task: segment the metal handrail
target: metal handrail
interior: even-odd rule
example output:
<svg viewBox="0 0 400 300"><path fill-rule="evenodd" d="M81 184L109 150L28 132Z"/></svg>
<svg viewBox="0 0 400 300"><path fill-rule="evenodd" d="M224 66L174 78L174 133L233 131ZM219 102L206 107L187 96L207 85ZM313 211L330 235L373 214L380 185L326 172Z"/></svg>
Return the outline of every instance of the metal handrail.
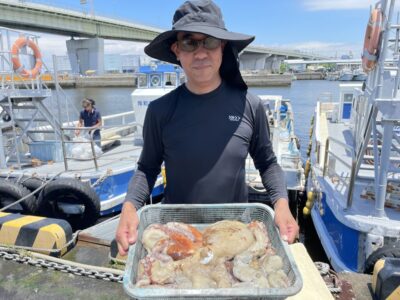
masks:
<svg viewBox="0 0 400 300"><path fill-rule="evenodd" d="M351 164L350 164L343 159L341 158L333 152L329 150L328 153L335 157L335 158L346 166L350 168L351 168Z"/></svg>
<svg viewBox="0 0 400 300"><path fill-rule="evenodd" d="M61 137L62 148L64 161L65 170L68 171L68 165L67 161L68 157L67 156L67 152L65 146L66 143L90 143L91 145L92 155L96 171L98 170L98 163L97 158L98 158L95 152L95 149L93 137L94 132L98 129L99 130L109 128L120 128L118 127L124 128L128 127L135 128L139 127L143 129L143 125L139 123L133 122L131 122L133 123L110 126L88 127L61 127L62 134ZM76 130L80 130L91 131L88 136L90 136L89 141L85 142L86 141L66 141L64 137L64 130L69 131Z"/></svg>
<svg viewBox="0 0 400 300"><path fill-rule="evenodd" d="M126 117L133 116L131 117L135 116L135 112L133 110L131 111L125 112L111 115L102 117L103 124L107 121L119 118L122 118L122 125L126 125L128 124L135 123L133 122L126 123Z"/></svg>
<svg viewBox="0 0 400 300"><path fill-rule="evenodd" d="M325 149L324 161L323 170L323 175L325 178L328 166L328 155L331 154L337 159L342 162L346 165L349 165L345 162L334 153L330 151L329 152L330 141L337 143L342 146L350 150L351 150L352 155L352 159L351 168L350 176L349 189L347 197L346 208L347 209L351 208L353 199L354 185L355 181L356 169L357 164L355 158L355 152L353 148L352 148L348 145L334 138L330 137L326 138Z"/></svg>

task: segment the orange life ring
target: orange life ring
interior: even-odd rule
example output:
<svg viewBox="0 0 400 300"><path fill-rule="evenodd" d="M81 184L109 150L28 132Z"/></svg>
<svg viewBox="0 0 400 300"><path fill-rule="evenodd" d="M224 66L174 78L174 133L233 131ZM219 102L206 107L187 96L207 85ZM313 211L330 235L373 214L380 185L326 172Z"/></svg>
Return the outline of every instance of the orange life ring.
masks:
<svg viewBox="0 0 400 300"><path fill-rule="evenodd" d="M364 47L362 57L362 64L363 70L367 73L374 69L375 65L376 65L379 53L379 46L380 34L382 30L382 21L383 17L380 9L374 9L371 14L366 30L364 42Z"/></svg>
<svg viewBox="0 0 400 300"><path fill-rule="evenodd" d="M30 77L32 78L38 75L43 64L42 61L42 57L39 49L37 45L31 40L25 37L19 37L15 42L12 47L11 53L12 57L13 69L17 72L23 77ZM19 52L21 48L27 46L31 48L34 54L35 58L35 66L29 70L25 69L21 62L19 58Z"/></svg>

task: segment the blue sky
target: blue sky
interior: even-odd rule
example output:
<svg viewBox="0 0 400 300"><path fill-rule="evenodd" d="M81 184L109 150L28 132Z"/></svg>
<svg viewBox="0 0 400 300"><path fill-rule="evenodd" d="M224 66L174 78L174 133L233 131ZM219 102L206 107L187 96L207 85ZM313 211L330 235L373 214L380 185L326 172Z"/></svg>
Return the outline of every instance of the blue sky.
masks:
<svg viewBox="0 0 400 300"><path fill-rule="evenodd" d="M366 26L368 20L370 5L376 1L368 0L263 0L215 0L222 10L227 28L232 31L256 35L254 44L275 47L283 47L315 52L331 56L345 54L351 50L356 58L360 55ZM172 16L175 10L183 1L176 0L92 0L95 15L113 17L122 20L131 21L164 29L170 29ZM134 43L113 41L107 41L106 46L106 53L123 53L140 52L144 45ZM87 0L87 5L81 5L79 0L38 0L37 2L82 11L91 12L90 0Z"/></svg>

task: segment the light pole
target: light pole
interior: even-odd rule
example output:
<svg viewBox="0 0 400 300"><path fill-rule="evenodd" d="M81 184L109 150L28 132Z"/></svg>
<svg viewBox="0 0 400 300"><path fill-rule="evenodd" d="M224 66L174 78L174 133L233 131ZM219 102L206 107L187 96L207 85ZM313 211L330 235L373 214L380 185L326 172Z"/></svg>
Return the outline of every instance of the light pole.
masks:
<svg viewBox="0 0 400 300"><path fill-rule="evenodd" d="M90 4L89 2L90 8L90 14L93 18L94 16L94 7L93 0L89 0ZM87 0L80 0L80 4L82 5L86 5L87 4Z"/></svg>

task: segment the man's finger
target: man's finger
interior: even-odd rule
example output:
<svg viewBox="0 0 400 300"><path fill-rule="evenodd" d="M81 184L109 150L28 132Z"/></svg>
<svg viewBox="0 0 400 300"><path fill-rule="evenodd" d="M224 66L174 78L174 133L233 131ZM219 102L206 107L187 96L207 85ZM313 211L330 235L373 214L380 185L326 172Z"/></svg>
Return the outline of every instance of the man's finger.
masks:
<svg viewBox="0 0 400 300"><path fill-rule="evenodd" d="M290 244L294 242L297 236L298 231L298 227L297 223L294 224L290 223L285 226L284 233L286 235L287 239L286 241Z"/></svg>
<svg viewBox="0 0 400 300"><path fill-rule="evenodd" d="M282 239L290 244L293 243L296 237L298 230L294 227L297 227L297 224L295 225L290 222L291 221L281 222L279 221L275 224L277 225L279 229L280 235Z"/></svg>
<svg viewBox="0 0 400 300"><path fill-rule="evenodd" d="M293 232L289 232L287 236L287 237L286 241L290 244L292 244L294 241L296 237L296 236Z"/></svg>
<svg viewBox="0 0 400 300"><path fill-rule="evenodd" d="M127 250L125 250L121 244L117 242L118 250L119 254L122 256L126 256L127 254Z"/></svg>
<svg viewBox="0 0 400 300"><path fill-rule="evenodd" d="M126 235L121 237L122 236L117 237L117 242L119 251L121 255L126 255L127 250L128 252L129 244L128 239ZM126 254L123 254L124 253Z"/></svg>
<svg viewBox="0 0 400 300"><path fill-rule="evenodd" d="M129 225L128 234L128 240L129 244L132 244L136 242L137 238L137 229L136 231L135 225L131 225L130 227Z"/></svg>

